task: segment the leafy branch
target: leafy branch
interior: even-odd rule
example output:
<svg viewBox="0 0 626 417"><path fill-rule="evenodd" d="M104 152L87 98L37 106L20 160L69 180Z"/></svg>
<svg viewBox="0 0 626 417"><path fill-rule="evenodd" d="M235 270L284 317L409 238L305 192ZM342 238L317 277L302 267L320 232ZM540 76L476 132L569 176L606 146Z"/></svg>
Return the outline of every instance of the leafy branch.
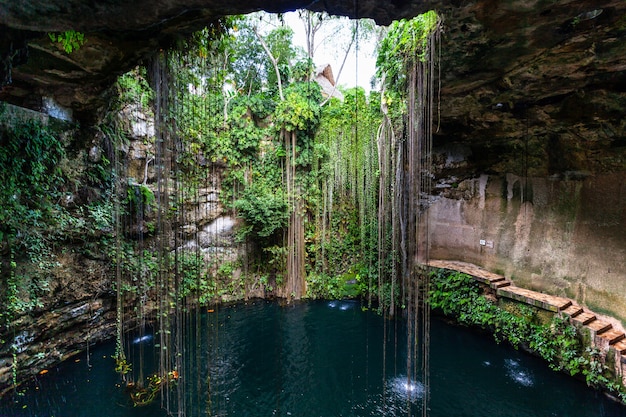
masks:
<svg viewBox="0 0 626 417"><path fill-rule="evenodd" d="M72 30L68 30L60 33L48 33L49 37L53 43L60 43L67 54L71 53L74 51L79 49L86 41L84 33Z"/></svg>

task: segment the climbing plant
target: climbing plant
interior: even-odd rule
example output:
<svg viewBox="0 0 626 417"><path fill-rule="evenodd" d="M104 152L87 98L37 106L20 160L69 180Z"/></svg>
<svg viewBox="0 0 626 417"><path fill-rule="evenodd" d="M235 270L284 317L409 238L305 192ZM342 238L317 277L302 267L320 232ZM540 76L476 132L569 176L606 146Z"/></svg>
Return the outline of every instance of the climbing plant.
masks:
<svg viewBox="0 0 626 417"><path fill-rule="evenodd" d="M57 43L61 44L65 52L69 54L83 46L87 41L85 37L84 33L72 30L62 32L58 33L48 33L49 38L53 43Z"/></svg>
<svg viewBox="0 0 626 417"><path fill-rule="evenodd" d="M409 77L415 64L419 62L427 62L427 53L432 52L428 42L440 23L440 19L436 12L430 11L409 20L403 19L392 23L389 27L383 40L380 42L376 64L376 74L383 86L383 95L382 99L389 110L393 119L407 111L406 102L410 81Z"/></svg>
<svg viewBox="0 0 626 417"><path fill-rule="evenodd" d="M319 130L316 136L316 158L314 164L314 172L316 177L315 194L315 222L310 224L310 241L308 248L312 262L310 269L311 281L315 284L311 289L311 296L326 296L325 288L343 288L344 277L352 276L347 281L354 281L358 275L360 295L366 295L377 292L370 285L377 272L375 255L377 222L376 210L378 183L378 164L376 148L376 137L380 116L378 96L373 94L368 98L362 88L354 88L344 91L345 101L334 99L324 106ZM354 122L358 117L358 127ZM322 288L319 293L314 288Z"/></svg>
<svg viewBox="0 0 626 417"><path fill-rule="evenodd" d="M49 226L55 227L53 213L64 210L57 204L62 195L61 187L66 179L60 169L60 162L66 156L62 140L53 130L34 120L23 121L15 120L12 124L4 126L0 131L0 175L3 185L0 189L0 245L10 253L10 260L3 268L3 295L4 307L2 316L8 320L15 315L26 312L40 304L39 298L47 289L47 281L49 272L56 264L50 242L46 236ZM34 268L24 268L23 263L26 259Z"/></svg>

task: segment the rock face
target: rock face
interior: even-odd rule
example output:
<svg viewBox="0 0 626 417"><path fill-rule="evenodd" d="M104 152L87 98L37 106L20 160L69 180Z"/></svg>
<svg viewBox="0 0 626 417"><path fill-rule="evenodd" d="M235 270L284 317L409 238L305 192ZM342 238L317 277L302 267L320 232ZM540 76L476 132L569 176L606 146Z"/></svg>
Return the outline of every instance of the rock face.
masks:
<svg viewBox="0 0 626 417"><path fill-rule="evenodd" d="M445 20L438 67L440 90L435 139L436 195L430 209L432 257L465 260L506 274L519 285L567 296L626 320L626 120L626 1L620 0L403 0L384 2L369 0L350 1L246 0L233 3L220 0L158 0L133 2L70 0L1 0L0 5L0 100L37 110L47 108L89 124L98 118L100 108L107 102L107 91L117 76L175 40L216 21L218 17L258 10L285 11L307 6L342 15L374 18L381 24L436 8ZM12 340L24 362L36 353L50 351L53 358L62 358L81 346L78 337L59 342L56 330L73 327L78 334L88 328L95 335L91 341L112 333L112 306L106 295L78 291L62 305L27 320ZM151 150L139 139L128 144L129 172L137 184L150 183L154 174L150 160ZM199 246L206 251L229 246L210 239L213 228L226 232L227 218L210 225L212 219L195 219L189 231L191 235L205 226ZM47 33L67 30L83 31L88 42L70 54L51 41ZM0 353L0 381L7 381L11 358L6 351ZM147 120L129 127L139 137L150 136L153 128ZM213 189L206 189L206 211L212 211ZM89 151L90 159L99 159L98 148ZM128 108L129 118L137 110Z"/></svg>
<svg viewBox="0 0 626 417"><path fill-rule="evenodd" d="M622 118L626 102L626 45L621 41L626 33L626 4L618 1L585 2L503 1L490 1L459 8L448 6L441 11L449 26L442 46L441 105L441 126L437 138L438 142L467 144L473 153L469 162L477 172L515 173L522 176L562 176L570 172L622 172L626 166L624 155L626 124Z"/></svg>
<svg viewBox="0 0 626 417"><path fill-rule="evenodd" d="M626 172L608 174L600 174L581 180L563 180L551 178L524 178L510 174L504 177L483 175L479 178L463 181L442 193L442 197L430 207L430 256L434 259L456 259L480 265L514 280L517 286L574 299L589 308L607 312L626 323L626 253Z"/></svg>
<svg viewBox="0 0 626 417"><path fill-rule="evenodd" d="M553 139L568 147L569 138L595 132L589 140L623 140L623 125L612 123L606 127L606 120L615 117L623 107L626 84L626 46L620 40L626 32L626 4L620 0L479 0L472 2L445 0L379 2L363 0L358 3L336 0L312 3L296 0L266 2L255 0L230 3L219 0L165 0L132 2L104 1L96 3L81 0L67 1L20 0L0 2L0 79L3 85L0 98L30 108L42 108L42 96L49 96L62 106L72 109L79 119L92 120L95 110L105 102L104 92L118 74L129 69L161 47L169 45L176 39L215 21L218 17L258 10L285 11L308 6L335 14L373 18L380 24L388 24L391 20L413 16L429 9L437 9L446 21L441 52L441 136L450 139L470 139L492 156L526 131L532 136L555 137L567 132L566 138ZM48 33L75 29L86 34L87 43L69 55L49 39ZM578 164L575 158L564 162L565 167Z"/></svg>
<svg viewBox="0 0 626 417"><path fill-rule="evenodd" d="M108 297L77 300L67 305L50 310L38 315L29 315L21 317L14 325L21 330L13 338L11 344L7 344L4 349L0 349L0 394L12 388L10 384L15 363L19 365L19 380L43 371L46 367L54 365L86 349L90 346L109 339L115 333L116 323L115 301L112 294Z"/></svg>
<svg viewBox="0 0 626 417"><path fill-rule="evenodd" d="M125 200L121 202L120 247L116 246L116 233L106 220L107 227L98 228L88 219L99 214L107 219L114 214L104 207L101 211L90 211L89 206L106 199L105 192L89 185L86 175L95 171L95 164L105 159L107 141L96 133L83 143L73 140L67 143L69 157L59 163L68 174L68 182L77 186L66 189L66 198L59 203L69 210L65 215L74 219L65 234L59 234L48 256L52 265L46 271L36 305L16 312L9 325L0 324L0 396L13 387L13 382L19 383L93 345L116 336L117 306L115 251L123 252L125 244L132 247L141 237L145 249L153 248L155 223L157 212L153 204L146 204L141 215L131 211L131 204ZM220 281L220 298L225 301L263 295L263 288L245 288L237 262L241 250L232 231L236 220L223 214L224 209L219 199L221 169L215 168L207 173L204 184L184 206L184 224L178 225L186 246L195 253L196 246L204 264ZM118 124L128 139L116 150L121 161L118 173L124 180L123 194L142 199L147 191L155 198L157 174L154 167L155 139L152 119L137 107L125 107L120 110ZM18 121L37 119L43 124L60 124L58 134L71 136L73 125L55 121L43 114L7 105L2 114L6 119L0 125L14 126ZM124 297L125 323L127 330L137 326L136 306L139 293L129 289ZM3 240L0 244L0 269L3 274L0 289L4 300L7 277L8 250ZM17 262L23 286L33 273L27 260L20 258ZM146 316L153 314L156 306L148 301L143 311ZM123 275L132 274L133 266L120 267ZM232 289L225 283L236 280L242 285ZM223 264L229 266L229 270L219 270ZM52 222L51 227L62 228L59 224ZM35 274L44 274L40 269Z"/></svg>
<svg viewBox="0 0 626 417"><path fill-rule="evenodd" d="M480 1L467 5L441 4L447 27L441 50L441 89L440 126L435 138L434 162L439 183L435 193L443 197L431 206L431 257L465 260L505 274L518 285L568 297L626 320L626 272L624 231L626 227L626 123L623 118L626 108L626 53L623 41L626 31L626 3L613 1L586 2L502 1Z"/></svg>

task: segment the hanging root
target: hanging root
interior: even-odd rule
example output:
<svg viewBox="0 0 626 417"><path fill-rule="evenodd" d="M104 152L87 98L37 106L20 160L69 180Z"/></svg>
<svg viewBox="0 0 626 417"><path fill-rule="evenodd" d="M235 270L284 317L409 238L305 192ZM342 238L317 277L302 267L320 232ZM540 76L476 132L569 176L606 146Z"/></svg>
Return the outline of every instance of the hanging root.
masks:
<svg viewBox="0 0 626 417"><path fill-rule="evenodd" d="M156 397L163 386L174 387L178 381L179 377L179 373L174 369L163 376L156 374L147 377L148 382L148 386L144 387L133 382L129 382L126 387L134 406L144 406L150 404Z"/></svg>

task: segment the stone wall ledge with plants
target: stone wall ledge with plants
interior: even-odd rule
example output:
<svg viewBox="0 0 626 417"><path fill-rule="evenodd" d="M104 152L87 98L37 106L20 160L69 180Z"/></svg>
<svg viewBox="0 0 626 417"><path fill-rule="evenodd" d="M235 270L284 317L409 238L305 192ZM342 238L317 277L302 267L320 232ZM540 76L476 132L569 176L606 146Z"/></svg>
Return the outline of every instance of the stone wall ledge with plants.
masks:
<svg viewBox="0 0 626 417"><path fill-rule="evenodd" d="M624 378L625 371L621 353L602 340L589 328L577 323L567 315L560 312L553 312L502 296L498 296L495 289L467 274L442 268L432 268L431 273L430 303L435 314L440 314L457 324L485 330L492 333L496 343L507 343L516 349L521 349L544 359L552 370L563 372L582 380L589 386L600 391L626 405L626 390Z"/></svg>
<svg viewBox="0 0 626 417"><path fill-rule="evenodd" d="M10 340L0 340L0 396L17 387L25 380L47 373L47 369L84 351L95 345L111 338L115 330L115 303L112 295L83 300L36 314L22 316L13 323L16 332Z"/></svg>

